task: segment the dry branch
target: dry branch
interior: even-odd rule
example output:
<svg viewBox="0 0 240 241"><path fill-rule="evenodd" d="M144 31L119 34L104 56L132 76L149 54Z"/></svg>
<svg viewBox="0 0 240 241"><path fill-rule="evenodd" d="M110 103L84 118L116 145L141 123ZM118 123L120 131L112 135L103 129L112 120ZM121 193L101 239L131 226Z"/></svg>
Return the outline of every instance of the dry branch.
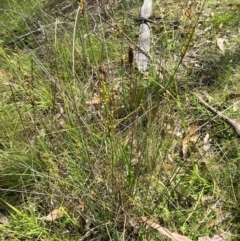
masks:
<svg viewBox="0 0 240 241"><path fill-rule="evenodd" d="M145 71L148 69L149 57L144 53L149 53L150 49L150 27L148 23L141 23L139 29L140 32L139 37L139 47L145 51L143 52L141 52L137 51L135 56L138 68L141 71Z"/></svg>
<svg viewBox="0 0 240 241"><path fill-rule="evenodd" d="M201 97L199 93L198 95L197 93L195 94L199 102L203 105L211 112L214 114L215 114L221 118L230 126L235 130L239 137L240 137L240 122L229 118L224 115L213 107L208 104L208 103L204 101L202 97Z"/></svg>
<svg viewBox="0 0 240 241"><path fill-rule="evenodd" d="M146 21L142 21L139 28L139 48L145 51L143 52L136 51L135 57L138 69L141 71L145 71L148 69L148 65L150 58L149 59L150 43L150 23ZM144 0L141 10L140 15L141 18L147 19L150 17L152 10L152 0Z"/></svg>
<svg viewBox="0 0 240 241"><path fill-rule="evenodd" d="M141 10L140 17L148 19L151 15L152 9L152 0L144 0Z"/></svg>

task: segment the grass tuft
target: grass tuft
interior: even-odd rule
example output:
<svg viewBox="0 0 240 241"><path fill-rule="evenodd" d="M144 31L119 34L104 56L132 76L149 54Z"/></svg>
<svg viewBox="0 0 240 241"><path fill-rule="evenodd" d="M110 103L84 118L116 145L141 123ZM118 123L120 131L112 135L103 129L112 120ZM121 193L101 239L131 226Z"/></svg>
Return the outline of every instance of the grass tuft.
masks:
<svg viewBox="0 0 240 241"><path fill-rule="evenodd" d="M10 0L1 7L0 22L0 62L1 91L0 100L0 213L8 218L8 224L0 224L0 240L168 240L163 235L142 220L146 218L170 230L196 240L200 237L218 235L224 231L229 233L232 240L239 240L239 139L236 132L219 116L213 114L198 101L196 93L201 94L207 103L234 121L239 115L239 32L236 27L240 19L238 13L239 7L237 3L208 1L183 3L175 1L155 2L151 26L151 61L149 71L142 73L138 72L133 61L129 60L128 51L133 51L133 43L137 43L139 22L134 21L143 3L127 1L80 1L85 7L80 9L77 3L62 1L18 1ZM225 38L224 51L219 49L217 38Z"/></svg>

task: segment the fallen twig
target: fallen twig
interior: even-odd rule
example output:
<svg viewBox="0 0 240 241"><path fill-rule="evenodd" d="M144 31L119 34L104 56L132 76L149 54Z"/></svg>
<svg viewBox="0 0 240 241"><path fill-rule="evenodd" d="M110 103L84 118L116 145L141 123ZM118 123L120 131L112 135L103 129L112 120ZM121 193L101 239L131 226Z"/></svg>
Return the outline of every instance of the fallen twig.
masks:
<svg viewBox="0 0 240 241"><path fill-rule="evenodd" d="M233 128L237 133L240 138L240 122L236 120L231 119L222 114L223 113L217 110L213 107L208 104L208 103L204 101L200 94L195 93L196 96L199 102L203 105L211 112L214 114L215 114L221 118Z"/></svg>

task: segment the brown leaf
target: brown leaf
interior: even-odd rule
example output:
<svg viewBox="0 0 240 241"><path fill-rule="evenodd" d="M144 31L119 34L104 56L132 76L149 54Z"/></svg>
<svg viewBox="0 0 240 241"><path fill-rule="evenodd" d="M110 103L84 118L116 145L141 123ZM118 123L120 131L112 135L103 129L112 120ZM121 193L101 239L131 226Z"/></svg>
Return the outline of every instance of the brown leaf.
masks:
<svg viewBox="0 0 240 241"><path fill-rule="evenodd" d="M64 215L64 209L62 208L58 209L55 209L48 214L47 216L43 216L41 219L45 221L53 221L60 218Z"/></svg>
<svg viewBox="0 0 240 241"><path fill-rule="evenodd" d="M101 103L101 100L99 96L95 96L89 101L84 102L88 105L96 105Z"/></svg>
<svg viewBox="0 0 240 241"><path fill-rule="evenodd" d="M190 128L187 135L186 136L183 140L182 145L182 151L184 158L187 155L190 144L191 143L196 143L198 139L198 134L196 133L197 129L198 128L197 123L194 123Z"/></svg>
<svg viewBox="0 0 240 241"><path fill-rule="evenodd" d="M85 207L85 204L83 200L81 199L79 199L78 206L78 208L82 210L83 211Z"/></svg>
<svg viewBox="0 0 240 241"><path fill-rule="evenodd" d="M66 205L66 209L68 213L73 213L81 211L84 211L85 205L84 201L80 198L81 199L76 200L73 202L71 202Z"/></svg>
<svg viewBox="0 0 240 241"><path fill-rule="evenodd" d="M175 233L170 232L169 230L163 227L162 227L156 223L153 222L145 217L142 217L142 221L143 221L149 226L153 228L165 236L173 240L178 241L192 241L192 240L185 236Z"/></svg>
<svg viewBox="0 0 240 241"><path fill-rule="evenodd" d="M4 70L0 70L0 77L4 76L5 75L5 71Z"/></svg>
<svg viewBox="0 0 240 241"><path fill-rule="evenodd" d="M159 232L163 235L173 240L178 241L193 241L186 236L182 235L181 235L177 233L174 233L170 232L167 228L162 227L158 224L153 222L149 219L145 217L141 217L142 221L146 224ZM227 241L229 234L225 232L219 235L215 235L211 238L207 236L205 237L200 237L199 236L198 241Z"/></svg>

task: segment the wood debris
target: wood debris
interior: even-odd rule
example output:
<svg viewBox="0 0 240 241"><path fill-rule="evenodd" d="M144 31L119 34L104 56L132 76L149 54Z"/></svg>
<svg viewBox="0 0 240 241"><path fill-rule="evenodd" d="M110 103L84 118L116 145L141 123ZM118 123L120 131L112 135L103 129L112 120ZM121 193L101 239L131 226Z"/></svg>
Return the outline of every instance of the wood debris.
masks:
<svg viewBox="0 0 240 241"><path fill-rule="evenodd" d="M137 50L139 51L136 51L135 57L137 65L139 71L144 71L148 70L150 57L149 58L150 46L150 33L151 35L150 28L150 24L147 20L150 16L152 11L152 0L144 0L144 2L141 9L140 16L141 18L146 19L143 21L142 21L139 27L139 48L144 51Z"/></svg>

